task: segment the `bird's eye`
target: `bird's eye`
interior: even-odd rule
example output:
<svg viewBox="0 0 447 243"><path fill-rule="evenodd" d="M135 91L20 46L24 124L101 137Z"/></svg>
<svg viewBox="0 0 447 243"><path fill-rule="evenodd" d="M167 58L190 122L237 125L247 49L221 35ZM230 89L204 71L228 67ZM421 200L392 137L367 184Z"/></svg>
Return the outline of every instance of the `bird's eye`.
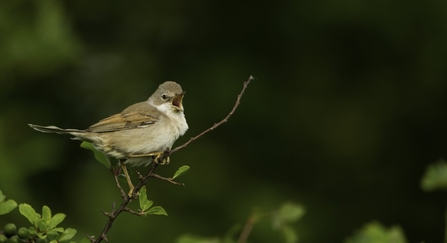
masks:
<svg viewBox="0 0 447 243"><path fill-rule="evenodd" d="M165 94L164 94L160 97L164 100L167 100L168 96Z"/></svg>

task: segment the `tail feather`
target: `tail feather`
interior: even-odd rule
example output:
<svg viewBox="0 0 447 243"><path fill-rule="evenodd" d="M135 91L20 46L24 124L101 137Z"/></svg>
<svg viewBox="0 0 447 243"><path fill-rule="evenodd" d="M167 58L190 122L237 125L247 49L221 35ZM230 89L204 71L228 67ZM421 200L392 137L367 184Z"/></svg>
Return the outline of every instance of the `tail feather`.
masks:
<svg viewBox="0 0 447 243"><path fill-rule="evenodd" d="M85 132L84 130L72 129L64 129L54 126L42 126L38 125L28 124L30 127L38 131L46 133L50 133L65 134L79 133L83 133Z"/></svg>

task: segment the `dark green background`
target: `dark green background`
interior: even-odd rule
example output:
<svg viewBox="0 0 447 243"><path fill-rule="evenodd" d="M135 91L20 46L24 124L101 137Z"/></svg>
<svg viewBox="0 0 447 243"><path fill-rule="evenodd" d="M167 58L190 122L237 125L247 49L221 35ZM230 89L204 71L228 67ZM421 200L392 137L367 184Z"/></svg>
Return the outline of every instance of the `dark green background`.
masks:
<svg viewBox="0 0 447 243"><path fill-rule="evenodd" d="M90 151L79 148L79 143L63 136L37 133L25 124L55 125L66 128L85 128L102 118L120 111L128 105L147 99L161 82L175 79L187 92L184 103L190 129L175 145L180 144L222 119L230 110L245 80L251 75L257 78L249 87L239 108L227 123L172 156L170 165L158 169L159 174L170 176L180 165L191 165L191 171L178 179L188 185L184 188L155 180L148 183L149 197L168 211L169 217L156 216L143 218L122 214L108 236L111 242L171 242L184 233L207 236L220 236L235 224L243 223L253 207L273 208L286 201L301 202L307 209L305 217L295 226L303 242L341 242L367 222L377 220L388 226L398 224L402 226L410 242L442 242L444 225L445 193L424 193L418 184L427 165L446 155L447 21L447 2L443 0L413 1L365 1L359 0L319 1L302 0L258 1L96 1L17 0L0 2L0 188L8 197L31 204L39 210L44 203L57 212L64 212L68 216L63 226L78 228L77 239L86 234L98 235L106 220L100 210L109 210L112 202L120 202L120 197L110 174L105 167L95 161ZM261 224L254 229L250 242L277 242L278 237ZM12 221L27 225L16 210L12 215L0 218L2 224Z"/></svg>

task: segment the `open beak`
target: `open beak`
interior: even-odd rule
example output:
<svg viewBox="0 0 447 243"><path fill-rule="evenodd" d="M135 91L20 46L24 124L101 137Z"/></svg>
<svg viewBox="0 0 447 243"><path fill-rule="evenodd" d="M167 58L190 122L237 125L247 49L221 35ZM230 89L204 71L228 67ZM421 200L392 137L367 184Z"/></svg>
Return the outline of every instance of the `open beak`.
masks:
<svg viewBox="0 0 447 243"><path fill-rule="evenodd" d="M183 107L182 103L183 97L186 92L184 90L182 93L174 97L171 101L172 104L177 110L182 111L183 111Z"/></svg>

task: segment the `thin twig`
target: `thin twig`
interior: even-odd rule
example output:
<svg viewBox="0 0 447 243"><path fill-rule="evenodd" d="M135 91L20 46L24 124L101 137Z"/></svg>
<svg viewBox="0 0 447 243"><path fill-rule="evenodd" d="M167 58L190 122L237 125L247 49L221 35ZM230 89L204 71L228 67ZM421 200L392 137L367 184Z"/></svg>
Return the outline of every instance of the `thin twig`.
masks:
<svg viewBox="0 0 447 243"><path fill-rule="evenodd" d="M182 145L179 146L171 150L169 154L171 154L177 151L186 147L192 142L197 139L209 132L213 130L224 123L228 121L228 120L233 114L238 107L240 103L241 98L245 91L245 90L250 82L255 78L251 75L248 80L244 82L243 88L239 95L238 96L236 102L234 106L230 112L224 119L219 122L214 124L213 126L194 137L193 137L188 141Z"/></svg>
<svg viewBox="0 0 447 243"><path fill-rule="evenodd" d="M114 177L116 184L116 185L118 188L121 194L121 197L124 198L127 196L126 192L124 190L121 186L119 182L119 178L118 178L121 167L119 166L116 168L111 168L112 173Z"/></svg>
<svg viewBox="0 0 447 243"><path fill-rule="evenodd" d="M163 177L157 174L153 173L152 175L151 173L151 177L153 177L161 180L166 181L175 185L181 186L185 186L185 184L184 183L180 183L172 180L174 179L170 178Z"/></svg>
<svg viewBox="0 0 447 243"><path fill-rule="evenodd" d="M247 220L241 233L237 242L238 243L243 243L247 242L249 236L255 223L256 223L256 219L255 215L251 215Z"/></svg>
<svg viewBox="0 0 447 243"><path fill-rule="evenodd" d="M184 184L176 182L171 178L166 178L159 175L155 173L155 169L158 167L159 163L152 163L149 171L143 177L138 171L139 183L135 187L129 197L121 186L118 179L120 169L110 169L114 177L117 187L120 191L123 201L119 207L115 211L115 202L112 206L112 210L110 213L103 211L103 212L109 219L106 224L98 238L96 239L92 236L87 236L91 243L99 243L102 241L108 242L106 235L111 228L113 224L115 219L123 212L127 212L136 215L140 215L139 213L127 207L129 203L138 198L138 194L142 187L146 185L147 181L151 178L155 178L172 183L172 184L184 186ZM223 120L219 122L214 124L213 126L196 136L191 138L191 139L182 145L177 147L171 151L166 150L159 160L162 161L173 153L185 147L205 134L213 130L227 121L233 114L239 105L241 98L245 91L248 85L254 78L253 76L250 76L248 80L244 82L242 90L238 96L236 102L234 106L230 112Z"/></svg>
<svg viewBox="0 0 447 243"><path fill-rule="evenodd" d="M134 215L141 216L142 214L127 207L124 209L127 213L128 212Z"/></svg>
<svg viewBox="0 0 447 243"><path fill-rule="evenodd" d="M94 239L95 238L91 236L87 238L93 243L99 243L104 240L108 243L106 235L113 225L114 221L118 215L124 212L128 212L134 214L127 206L129 203L138 198L138 193L141 188L145 185L150 178L158 164L152 162L152 166L149 171L144 177L140 178L140 181L134 189L130 197L125 193L120 184L118 178L119 174L115 170L111 170L113 175L117 186L120 190L122 195L123 201L117 210L115 210L115 204L112 208L112 212L108 213L104 213L109 219L106 224L98 238Z"/></svg>
<svg viewBox="0 0 447 243"><path fill-rule="evenodd" d="M140 179L139 183L137 184L132 192L132 193L131 197L136 199L137 197L137 195L141 188L146 185L147 181L152 177L152 173L153 175L156 168L157 168L159 164L155 163L150 164L152 165L151 169L148 171L146 175L141 178Z"/></svg>
<svg viewBox="0 0 447 243"><path fill-rule="evenodd" d="M95 240L93 236L89 237L89 240L93 243L98 243L104 240L106 242L108 242L106 235L112 226L116 218L121 212L126 211L127 204L133 200L126 195L125 196L119 208L115 211L114 208L115 207L113 204L112 211L113 212L107 213L107 216L109 219L99 237Z"/></svg>

